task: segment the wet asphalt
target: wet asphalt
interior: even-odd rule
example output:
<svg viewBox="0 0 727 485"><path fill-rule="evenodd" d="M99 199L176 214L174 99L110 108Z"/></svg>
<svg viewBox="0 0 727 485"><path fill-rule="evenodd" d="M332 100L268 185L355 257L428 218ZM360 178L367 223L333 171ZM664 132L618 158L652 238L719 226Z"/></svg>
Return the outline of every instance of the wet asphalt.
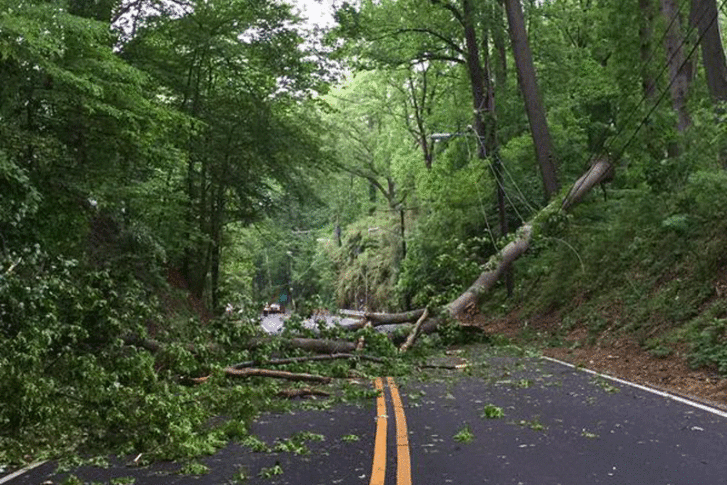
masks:
<svg viewBox="0 0 727 485"><path fill-rule="evenodd" d="M644 390L603 379L583 371L537 358L502 355L491 357L471 370L436 370L405 378L397 378L405 409L411 453L412 485L462 484L582 485L603 483L625 485L631 484L696 485L727 484L727 418ZM178 474L181 464L158 464L148 467L127 467L122 460L107 468L83 467L71 471L85 483L132 483L136 485L157 484L243 484L298 485L369 484L375 436L375 403L374 398L359 405L341 404L322 410L300 410L289 414L265 414L251 426L251 432L272 448L277 441L305 431L316 438L307 440L308 453L300 455L290 452L257 452L233 442L214 455L197 460L211 468L208 474L196 476ZM55 465L50 462L6 483L13 485L62 483L67 474L54 475ZM396 446L394 442L393 419L389 420L386 485L396 485ZM498 417L487 418L485 409ZM390 401L387 414L394 415Z"/></svg>

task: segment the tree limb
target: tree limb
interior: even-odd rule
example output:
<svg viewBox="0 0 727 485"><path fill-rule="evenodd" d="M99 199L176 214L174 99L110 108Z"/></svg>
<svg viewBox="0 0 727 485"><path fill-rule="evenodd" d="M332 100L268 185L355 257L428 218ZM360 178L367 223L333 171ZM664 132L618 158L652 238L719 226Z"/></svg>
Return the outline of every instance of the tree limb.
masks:
<svg viewBox="0 0 727 485"><path fill-rule="evenodd" d="M318 339L314 338L294 338L282 340L283 346L301 349L316 353L325 354L348 353L355 351L356 347L355 343L343 340ZM255 348L266 344L272 341L275 337L267 337L263 338L254 338L245 345L249 348Z"/></svg>
<svg viewBox="0 0 727 485"><path fill-rule="evenodd" d="M345 359L359 359L379 363L383 363L384 359L372 356L347 353L336 353L329 355L323 355L300 357L273 359L264 362L258 361L247 361L232 365L231 368L239 369L263 365L284 365L312 361L319 361Z"/></svg>
<svg viewBox="0 0 727 485"><path fill-rule="evenodd" d="M333 379L330 377L304 373L295 373L287 371L253 368L236 369L232 367L227 367L223 370L225 374L232 377L265 377L283 379L293 381L302 381L324 383L328 383ZM191 381L195 383L202 383L209 379L209 376L197 378L192 378Z"/></svg>
<svg viewBox="0 0 727 485"><path fill-rule="evenodd" d="M404 353L413 345L416 339L420 333L422 324L427 319L429 312L427 307L415 325L404 343L400 346L400 352Z"/></svg>
<svg viewBox="0 0 727 485"><path fill-rule="evenodd" d="M297 397L316 396L323 396L325 397L330 396L330 393L317 389L305 387L306 388L298 388L288 389L282 390L277 393L278 396L283 397L290 399Z"/></svg>

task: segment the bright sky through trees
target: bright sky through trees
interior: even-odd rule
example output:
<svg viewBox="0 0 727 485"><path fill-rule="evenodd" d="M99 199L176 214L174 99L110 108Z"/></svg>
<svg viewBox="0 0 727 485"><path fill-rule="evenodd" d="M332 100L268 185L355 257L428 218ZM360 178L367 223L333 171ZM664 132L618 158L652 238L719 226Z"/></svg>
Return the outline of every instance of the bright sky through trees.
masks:
<svg viewBox="0 0 727 485"><path fill-rule="evenodd" d="M310 27L319 27L323 28L330 27L334 21L333 16L334 0L290 0L294 7L305 21L305 24Z"/></svg>

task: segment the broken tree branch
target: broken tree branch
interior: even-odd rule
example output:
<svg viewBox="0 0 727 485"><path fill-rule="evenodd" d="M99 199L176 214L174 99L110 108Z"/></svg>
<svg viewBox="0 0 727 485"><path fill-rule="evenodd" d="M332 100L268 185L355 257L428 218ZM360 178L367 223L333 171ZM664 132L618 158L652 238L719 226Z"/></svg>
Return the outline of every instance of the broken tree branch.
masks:
<svg viewBox="0 0 727 485"><path fill-rule="evenodd" d="M264 362L256 361L247 361L229 366L236 369L241 369L255 366L266 365L282 365L313 361L319 361L343 359L359 359L379 363L383 363L385 359L361 354L341 353L337 353L335 354L300 357L273 359Z"/></svg>
<svg viewBox="0 0 727 485"><path fill-rule="evenodd" d="M305 373L295 373L286 371L255 368L236 369L231 367L228 367L223 370L228 376L237 377L251 377L255 376L260 377L266 377L282 379L294 381L304 381L311 382L328 383L331 381L331 377L317 375Z"/></svg>
<svg viewBox="0 0 727 485"><path fill-rule="evenodd" d="M424 311L418 320L404 343L400 346L400 352L404 353L413 345L416 339L420 333L422 324L428 317L430 311L426 307Z"/></svg>
<svg viewBox="0 0 727 485"><path fill-rule="evenodd" d="M347 316L358 317L370 322L374 327L384 325L390 324L409 323L418 320L424 312L424 309L419 309L406 312L398 313L378 313L360 312L349 310L339 310L339 313Z"/></svg>
<svg viewBox="0 0 727 485"><path fill-rule="evenodd" d="M279 391L277 394L278 396L283 397L290 399L297 397L316 396L323 396L325 397L330 396L330 393L317 389L309 388L305 388L287 389Z"/></svg>
<svg viewBox="0 0 727 485"><path fill-rule="evenodd" d="M286 371L255 368L250 368L236 369L233 367L227 367L223 370L225 374L232 377L265 377L283 379L293 381L302 381L324 383L328 383L333 379L330 377L304 373L295 373ZM209 375L203 377L189 379L195 383L202 383L209 379Z"/></svg>

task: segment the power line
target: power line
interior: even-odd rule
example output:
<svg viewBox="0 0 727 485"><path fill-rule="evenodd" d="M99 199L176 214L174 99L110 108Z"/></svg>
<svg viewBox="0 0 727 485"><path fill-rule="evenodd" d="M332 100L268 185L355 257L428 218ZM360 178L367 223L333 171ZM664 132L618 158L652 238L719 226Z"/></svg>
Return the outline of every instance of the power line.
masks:
<svg viewBox="0 0 727 485"><path fill-rule="evenodd" d="M614 160L619 160L627 148L633 141L640 130L648 121L676 80L676 75L662 91L654 104L647 114L644 116L626 143L622 146ZM640 101L637 106L633 109L627 120L610 141L608 145L598 150L593 151L589 157L589 161L604 153L607 153L616 140L625 130L633 116L648 97L648 93L644 92ZM683 37L678 47L669 58L655 79L655 84L664 72L670 65L674 57L681 49L697 25L701 22L702 18L706 13L706 9L704 9L699 18L695 20ZM720 11L727 1L723 0L718 11L712 18L706 29L702 32L686 57L679 67L678 71L682 70L700 44L704 36L716 20ZM577 192L585 181L587 177L582 177L581 181L571 189L571 193ZM681 6L680 8L672 19L672 21L659 42L660 44L663 39L680 12ZM646 66L643 63L642 69Z"/></svg>
<svg viewBox="0 0 727 485"><path fill-rule="evenodd" d="M646 123L665 96L677 78L673 77L652 108L642 120L626 143L624 144L619 153L617 159L621 157L624 152L634 139L640 130ZM701 43L704 36L718 18L719 11L725 4L727 0L723 0L720 5L720 9L713 15L711 20L706 29L702 32L684 60L679 67L679 72L684 67ZM683 45L687 38L686 34L680 46ZM694 23L695 27L701 19L701 18Z"/></svg>

